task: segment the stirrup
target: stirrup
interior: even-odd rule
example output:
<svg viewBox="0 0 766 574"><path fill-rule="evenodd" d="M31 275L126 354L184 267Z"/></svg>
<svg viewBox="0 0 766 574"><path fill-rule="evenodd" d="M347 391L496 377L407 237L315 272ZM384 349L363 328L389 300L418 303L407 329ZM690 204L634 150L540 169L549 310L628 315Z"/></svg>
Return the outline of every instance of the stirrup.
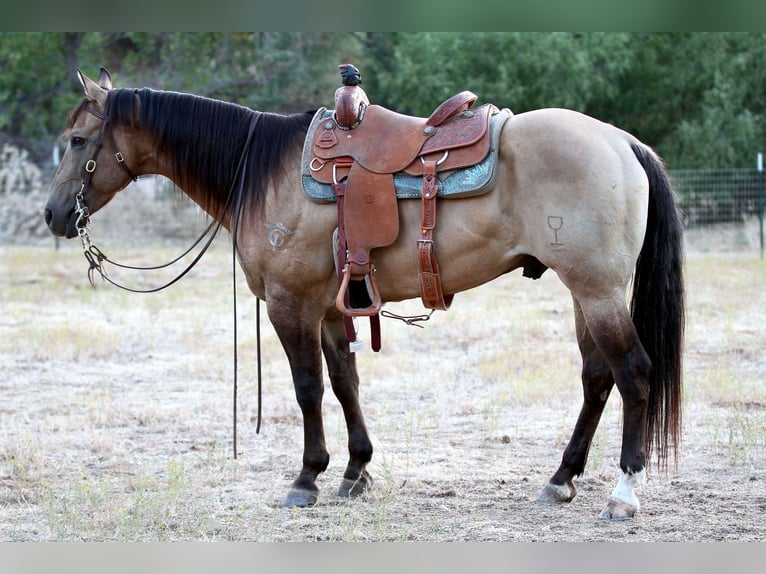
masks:
<svg viewBox="0 0 766 574"><path fill-rule="evenodd" d="M368 286L368 293L371 299L371 306L360 308L347 307L345 303L345 296L348 290L351 278L351 263L347 262L343 270L343 278L336 299L336 308L345 315L350 317L359 316L372 316L377 315L382 307L382 300L376 284L374 280L375 267L372 266L369 274L365 276L365 281Z"/></svg>

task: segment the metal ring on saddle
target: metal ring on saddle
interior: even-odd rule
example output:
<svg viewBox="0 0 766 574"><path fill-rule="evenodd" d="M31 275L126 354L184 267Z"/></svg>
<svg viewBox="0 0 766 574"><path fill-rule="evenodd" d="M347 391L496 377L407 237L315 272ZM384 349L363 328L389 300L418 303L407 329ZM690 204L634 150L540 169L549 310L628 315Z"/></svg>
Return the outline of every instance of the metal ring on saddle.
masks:
<svg viewBox="0 0 766 574"><path fill-rule="evenodd" d="M317 172L319 171L326 165L327 161L323 161L319 158L318 157L314 157L311 161L309 165L309 169L313 172ZM318 167L314 167L314 162L318 162Z"/></svg>
<svg viewBox="0 0 766 574"><path fill-rule="evenodd" d="M443 155L436 163L437 167L443 164L447 159L449 154L449 150L445 150ZM426 161L422 155L420 158L421 162L424 166Z"/></svg>

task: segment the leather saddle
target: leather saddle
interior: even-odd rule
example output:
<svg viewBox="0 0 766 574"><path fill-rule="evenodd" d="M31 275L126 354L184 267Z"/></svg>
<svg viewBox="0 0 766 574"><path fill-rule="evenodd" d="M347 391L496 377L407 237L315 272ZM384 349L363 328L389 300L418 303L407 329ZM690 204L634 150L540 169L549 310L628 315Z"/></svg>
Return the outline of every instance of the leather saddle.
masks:
<svg viewBox="0 0 766 574"><path fill-rule="evenodd" d="M433 238L436 221L436 201L439 185L437 174L476 165L488 155L490 147L489 123L497 108L489 103L472 109L477 96L469 91L459 93L445 101L427 118L407 116L370 103L359 82L341 87L335 92L335 112L309 134L311 141L307 143L310 176L319 182L332 185L338 209L337 252L336 261L339 272L339 289L335 306L347 317L368 316L377 318L382 302L375 280L374 249L394 244L399 232L399 220L394 175L404 173L422 178L421 196L422 212L420 236L418 242L418 271L422 301L426 308L446 310L451 303L452 295L443 293ZM362 285L367 297L349 297L349 285ZM348 66L358 73L353 66L342 65L341 75Z"/></svg>

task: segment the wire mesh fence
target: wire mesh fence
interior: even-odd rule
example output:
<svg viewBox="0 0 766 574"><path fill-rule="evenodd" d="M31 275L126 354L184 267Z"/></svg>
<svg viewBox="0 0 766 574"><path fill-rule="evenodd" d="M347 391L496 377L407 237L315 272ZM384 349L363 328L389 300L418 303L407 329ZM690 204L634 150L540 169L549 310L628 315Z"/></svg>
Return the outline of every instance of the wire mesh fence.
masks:
<svg viewBox="0 0 766 574"><path fill-rule="evenodd" d="M705 244L707 248L724 247L763 249L763 226L766 179L763 172L756 169L709 169L685 170L670 170L670 176L677 194L680 209L687 237L692 244Z"/></svg>
<svg viewBox="0 0 766 574"><path fill-rule="evenodd" d="M720 223L741 223L752 217L759 217L763 209L763 173L755 169L701 169L699 170L671 170L670 175L679 198L684 224L687 228Z"/></svg>

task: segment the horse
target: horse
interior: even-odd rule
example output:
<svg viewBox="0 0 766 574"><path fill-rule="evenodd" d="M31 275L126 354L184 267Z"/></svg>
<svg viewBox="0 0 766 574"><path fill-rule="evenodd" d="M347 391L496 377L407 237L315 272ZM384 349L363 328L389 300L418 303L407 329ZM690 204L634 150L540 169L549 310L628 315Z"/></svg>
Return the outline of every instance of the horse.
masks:
<svg viewBox="0 0 766 574"><path fill-rule="evenodd" d="M520 268L533 279L550 268L571 292L577 344L581 355L583 399L579 415L559 465L538 495L538 502L569 503L576 495L575 479L583 473L591 443L609 395L616 385L622 401L623 426L618 479L599 516L615 520L630 519L640 509L636 489L645 479L647 465L656 457L659 469L666 469L671 451L677 461L681 429L682 353L684 330L683 237L675 196L662 160L651 148L617 127L572 110L549 108L515 114L505 123L499 136L497 172L489 192L471 197L440 201L437 240L444 293L455 295ZM342 408L347 428L349 457L336 496L354 498L372 489L373 480L367 468L374 451L359 400L359 377L336 299L339 285L332 244L338 221L335 205L313 201L301 189L301 153L312 113L282 114L256 111L240 105L186 93L149 89L113 88L110 74L102 68L96 81L77 71L85 96L67 117L65 153L53 178L43 218L55 236L76 237L87 220L135 178L145 174L162 174L234 236L238 260L251 292L262 301L288 359L304 430L302 467L287 491L284 507L308 507L318 502L317 476L329 466L322 417L324 357L332 389ZM378 289L383 303L418 298L417 247L421 215L419 201L399 200L400 231L395 243L375 250ZM274 244L274 226L287 231ZM241 166L241 185L233 183Z"/></svg>

